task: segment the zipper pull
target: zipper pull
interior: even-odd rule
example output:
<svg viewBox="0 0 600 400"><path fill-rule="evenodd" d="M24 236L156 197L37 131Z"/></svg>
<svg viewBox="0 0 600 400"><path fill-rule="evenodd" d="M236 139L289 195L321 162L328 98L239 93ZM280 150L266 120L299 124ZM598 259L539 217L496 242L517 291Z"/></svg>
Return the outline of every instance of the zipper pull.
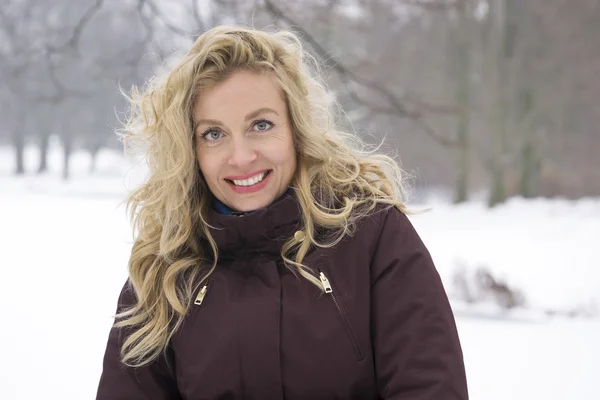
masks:
<svg viewBox="0 0 600 400"><path fill-rule="evenodd" d="M194 302L195 305L201 305L204 299L207 292L207 285L204 285L204 286L199 292Z"/></svg>
<svg viewBox="0 0 600 400"><path fill-rule="evenodd" d="M331 293L333 292L332 287L328 279L323 272L320 272L320 279L322 283L323 288L326 294L327 293Z"/></svg>

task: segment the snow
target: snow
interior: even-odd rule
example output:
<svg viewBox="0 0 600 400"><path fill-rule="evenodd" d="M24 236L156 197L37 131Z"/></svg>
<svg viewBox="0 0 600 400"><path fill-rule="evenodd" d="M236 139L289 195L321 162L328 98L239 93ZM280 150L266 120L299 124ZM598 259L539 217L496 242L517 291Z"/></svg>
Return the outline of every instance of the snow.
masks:
<svg viewBox="0 0 600 400"><path fill-rule="evenodd" d="M560 319L537 322L471 319L458 317L457 322L462 343L471 400L563 400L567 399L596 400L600 398L600 388L597 382L600 372L600 346L598 339L600 332L600 320L568 320Z"/></svg>
<svg viewBox="0 0 600 400"><path fill-rule="evenodd" d="M595 252L600 236L600 199L583 199L578 201L514 199L490 211L479 200L457 207L439 199L432 199L425 204L433 210L410 218L430 250L452 298L464 352L471 400L600 399L600 388L595 380L600 374L600 318L597 310L600 303L600 256ZM144 169L131 161L124 161L118 152L106 151L99 154L97 174L88 176L90 159L83 153L76 154L72 161L73 178L65 183L60 177L61 157L54 149L50 156L50 171L42 176L33 175L36 159L35 149L28 149L26 158L27 176L16 178L10 174L13 163L11 149L0 148L0 243L1 249L0 312L3 317L0 341L5 345L0 370L0 399L20 400L39 399L93 399L101 370L101 362L119 291L126 277L126 269L132 238L123 203L126 190L144 177ZM460 293L454 291L452 275L459 267L470 273L481 265L525 294L527 307L511 311L502 310L490 301L475 305L460 301ZM583 308L592 317L546 316L546 310L568 311ZM413 204L412 209L420 209L424 204Z"/></svg>
<svg viewBox="0 0 600 400"><path fill-rule="evenodd" d="M529 200L514 198L499 208L487 209L483 203L469 203L458 206L440 202L427 204L433 209L429 212L412 218L413 223L430 250L445 281L450 285L452 272L461 267L469 272L480 266L484 266L494 274L525 294L527 307L533 310L556 310L566 312L570 310L580 310L596 315L600 314L600 256L596 250L600 240L600 199L583 199L576 201L535 199Z"/></svg>

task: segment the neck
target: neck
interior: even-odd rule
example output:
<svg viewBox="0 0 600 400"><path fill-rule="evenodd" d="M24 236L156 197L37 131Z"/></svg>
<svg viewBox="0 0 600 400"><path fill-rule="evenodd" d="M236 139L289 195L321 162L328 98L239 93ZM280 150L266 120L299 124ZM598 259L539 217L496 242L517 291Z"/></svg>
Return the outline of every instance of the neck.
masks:
<svg viewBox="0 0 600 400"><path fill-rule="evenodd" d="M232 209L217 198L213 196L213 209L220 214L226 215L230 215L241 216L255 211L257 210L252 210L243 212ZM277 201L289 194L293 193L293 190L289 187L279 198L274 201Z"/></svg>

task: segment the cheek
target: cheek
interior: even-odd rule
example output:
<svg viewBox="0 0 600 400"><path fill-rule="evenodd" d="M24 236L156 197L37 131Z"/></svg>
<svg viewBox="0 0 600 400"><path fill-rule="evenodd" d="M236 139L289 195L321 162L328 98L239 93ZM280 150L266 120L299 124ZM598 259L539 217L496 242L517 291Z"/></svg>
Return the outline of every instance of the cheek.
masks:
<svg viewBox="0 0 600 400"><path fill-rule="evenodd" d="M294 170L295 172L297 160L296 157L296 149L293 141L290 137L290 139L285 151L286 157L286 163L290 169Z"/></svg>
<svg viewBox="0 0 600 400"><path fill-rule="evenodd" d="M284 138L277 138L271 142L271 144L268 148L268 156L271 162L276 165L285 167L294 168L296 161L296 153L294 144L290 133L289 136Z"/></svg>
<svg viewBox="0 0 600 400"><path fill-rule="evenodd" d="M197 151L196 154L197 159L200 170L206 181L209 184L218 180L218 173L220 169L220 164L219 159L215 154L208 151Z"/></svg>

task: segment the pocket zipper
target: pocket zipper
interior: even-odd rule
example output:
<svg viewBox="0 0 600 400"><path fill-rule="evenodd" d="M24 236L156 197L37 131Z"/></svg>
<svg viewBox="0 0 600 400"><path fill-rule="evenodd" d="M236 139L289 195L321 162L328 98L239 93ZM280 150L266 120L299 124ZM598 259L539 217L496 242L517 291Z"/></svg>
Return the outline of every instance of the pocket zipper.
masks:
<svg viewBox="0 0 600 400"><path fill-rule="evenodd" d="M208 287L208 283L206 283L201 289L198 294L194 302L195 305L201 305L206 295Z"/></svg>
<svg viewBox="0 0 600 400"><path fill-rule="evenodd" d="M357 354L360 362L364 357L360 345L353 331L348 318L346 314L335 297L331 283L325 274L321 270L319 277L323 288L325 293L329 294L333 301L343 321L349 338Z"/></svg>

